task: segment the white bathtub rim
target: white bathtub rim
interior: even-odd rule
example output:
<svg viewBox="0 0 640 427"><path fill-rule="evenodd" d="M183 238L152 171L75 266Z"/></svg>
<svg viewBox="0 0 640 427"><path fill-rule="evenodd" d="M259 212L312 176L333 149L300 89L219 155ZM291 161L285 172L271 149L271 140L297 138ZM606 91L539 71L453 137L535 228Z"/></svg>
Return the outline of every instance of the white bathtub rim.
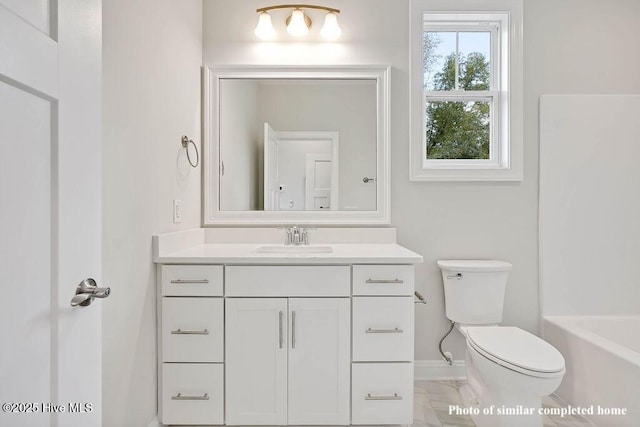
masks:
<svg viewBox="0 0 640 427"><path fill-rule="evenodd" d="M548 321L559 328L568 333L576 336L607 352L615 354L618 357L640 368L640 354L624 346L591 331L573 322L580 318L616 318L627 317L640 318L638 315L626 315L622 316L610 315L595 316L595 315L584 316L568 315L555 315L553 316L543 316L543 320Z"/></svg>

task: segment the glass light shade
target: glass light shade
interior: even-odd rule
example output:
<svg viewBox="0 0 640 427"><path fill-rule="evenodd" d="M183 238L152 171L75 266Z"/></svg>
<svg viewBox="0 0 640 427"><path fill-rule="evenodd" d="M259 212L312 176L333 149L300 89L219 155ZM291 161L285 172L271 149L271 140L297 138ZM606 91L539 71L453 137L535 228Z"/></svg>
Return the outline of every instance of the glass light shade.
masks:
<svg viewBox="0 0 640 427"><path fill-rule="evenodd" d="M256 36L263 40L270 40L276 37L276 32L272 24L271 18L269 14L265 12L261 12L259 15L259 20L254 32Z"/></svg>
<svg viewBox="0 0 640 427"><path fill-rule="evenodd" d="M340 37L342 31L337 21L337 13L331 12L326 15L324 24L321 30L322 37L328 40L334 40Z"/></svg>
<svg viewBox="0 0 640 427"><path fill-rule="evenodd" d="M310 29L305 21L305 16L302 10L296 8L292 13L289 24L287 26L287 32L293 36L298 37L306 35Z"/></svg>

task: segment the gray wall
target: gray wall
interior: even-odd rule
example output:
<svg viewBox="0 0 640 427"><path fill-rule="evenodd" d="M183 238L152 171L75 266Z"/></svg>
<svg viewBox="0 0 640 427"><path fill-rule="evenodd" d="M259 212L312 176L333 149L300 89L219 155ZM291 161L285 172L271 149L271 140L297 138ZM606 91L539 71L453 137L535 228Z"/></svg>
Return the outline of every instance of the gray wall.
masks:
<svg viewBox="0 0 640 427"><path fill-rule="evenodd" d="M221 142L220 158L224 165L225 174L221 177L220 188L220 204L221 210L254 210L258 208L259 190L258 170L263 127L258 116L258 84L252 81L226 80L220 83L220 123L225 124L219 129Z"/></svg>

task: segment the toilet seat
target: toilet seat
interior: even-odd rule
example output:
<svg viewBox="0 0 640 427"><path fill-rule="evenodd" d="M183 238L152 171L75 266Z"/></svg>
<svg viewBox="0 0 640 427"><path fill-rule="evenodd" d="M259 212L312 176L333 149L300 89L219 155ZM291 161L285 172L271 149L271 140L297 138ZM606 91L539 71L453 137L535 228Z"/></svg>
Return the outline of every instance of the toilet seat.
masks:
<svg viewBox="0 0 640 427"><path fill-rule="evenodd" d="M563 357L557 349L542 339L517 327L495 326L471 327L466 328L468 344L481 355L498 364L514 371L530 376L541 378L555 378L565 374L565 362Z"/></svg>

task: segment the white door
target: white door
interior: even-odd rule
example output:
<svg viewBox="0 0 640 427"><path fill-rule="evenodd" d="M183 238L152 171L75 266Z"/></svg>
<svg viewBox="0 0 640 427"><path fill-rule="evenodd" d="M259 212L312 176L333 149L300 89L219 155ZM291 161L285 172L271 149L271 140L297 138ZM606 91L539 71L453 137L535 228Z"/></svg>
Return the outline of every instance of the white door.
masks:
<svg viewBox="0 0 640 427"><path fill-rule="evenodd" d="M287 298L227 298L225 302L225 371L226 425L287 425Z"/></svg>
<svg viewBox="0 0 640 427"><path fill-rule="evenodd" d="M279 196L280 192L279 185L278 143L279 143L277 133L267 122L264 125L264 210L279 210Z"/></svg>
<svg viewBox="0 0 640 427"><path fill-rule="evenodd" d="M80 280L91 277L99 281L101 272L101 131L100 127L101 29L101 0L0 0L0 282L3 290L0 302L0 334L3 344L0 353L0 402L7 404L0 413L0 426L101 426L101 301L85 307L71 307L70 301Z"/></svg>
<svg viewBox="0 0 640 427"><path fill-rule="evenodd" d="M329 210L333 207L331 205L332 195L332 185L331 181L332 175L332 163L330 154L307 154L306 159L305 188L305 210Z"/></svg>
<svg viewBox="0 0 640 427"><path fill-rule="evenodd" d="M290 330L288 379L289 424L298 425L324 424L328 425L349 424L350 388L350 300L346 298L289 298L289 314Z"/></svg>

